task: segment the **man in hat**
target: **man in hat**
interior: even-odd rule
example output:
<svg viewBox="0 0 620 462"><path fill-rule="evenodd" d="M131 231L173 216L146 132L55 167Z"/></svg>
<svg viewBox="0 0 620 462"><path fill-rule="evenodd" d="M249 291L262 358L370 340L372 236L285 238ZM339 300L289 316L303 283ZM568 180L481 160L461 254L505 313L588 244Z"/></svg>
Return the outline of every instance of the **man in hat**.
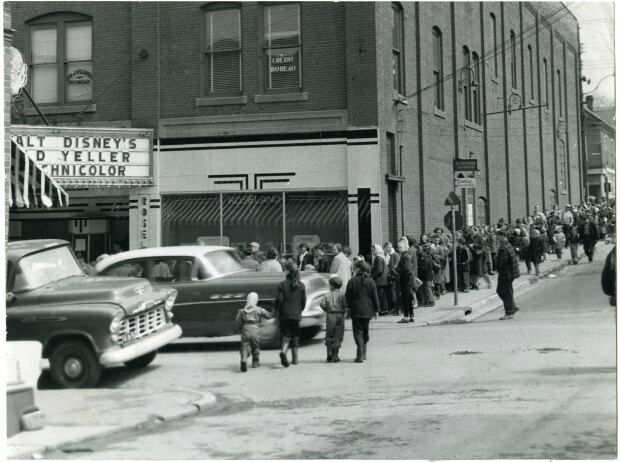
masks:
<svg viewBox="0 0 620 462"><path fill-rule="evenodd" d="M498 296L502 299L505 311L505 315L500 318L500 320L506 320L513 319L514 314L519 310L514 301L514 296L512 284L514 279L518 278L520 274L519 259L513 247L508 241L505 231L499 229L497 236L499 244L499 248L497 258L497 269L498 273L497 292Z"/></svg>
<svg viewBox="0 0 620 462"><path fill-rule="evenodd" d="M257 261L260 265L265 259L265 257L264 252L260 251L260 244L257 242L251 242L250 244L251 254L252 258Z"/></svg>

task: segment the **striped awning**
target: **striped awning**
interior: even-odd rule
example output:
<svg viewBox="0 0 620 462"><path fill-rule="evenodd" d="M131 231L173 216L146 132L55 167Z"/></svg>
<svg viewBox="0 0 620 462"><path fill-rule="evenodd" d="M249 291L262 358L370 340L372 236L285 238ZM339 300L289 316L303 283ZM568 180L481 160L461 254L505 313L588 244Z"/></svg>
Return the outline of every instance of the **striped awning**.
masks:
<svg viewBox="0 0 620 462"><path fill-rule="evenodd" d="M302 196L298 198L293 196L287 200L286 219L287 225L306 226L316 226L329 227L342 225L348 223L348 209L346 199L335 197L324 196L306 197Z"/></svg>
<svg viewBox="0 0 620 462"><path fill-rule="evenodd" d="M14 142L12 140L11 145L11 169L9 185L10 190L9 197L9 206L12 208L31 208L65 206L69 205L69 197L65 190L54 180L46 173L42 169L34 159Z"/></svg>

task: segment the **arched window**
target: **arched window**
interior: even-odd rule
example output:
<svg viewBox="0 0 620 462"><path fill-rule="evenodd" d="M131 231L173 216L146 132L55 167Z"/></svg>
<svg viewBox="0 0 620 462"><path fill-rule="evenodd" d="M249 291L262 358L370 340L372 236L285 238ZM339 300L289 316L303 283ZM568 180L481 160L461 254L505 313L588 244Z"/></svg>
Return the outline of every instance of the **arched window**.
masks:
<svg viewBox="0 0 620 462"><path fill-rule="evenodd" d="M443 111L445 107L444 104L443 77L443 42L441 30L436 25L433 29L433 80L435 87L435 107Z"/></svg>
<svg viewBox="0 0 620 462"><path fill-rule="evenodd" d="M237 94L242 91L241 19L241 9L238 4L222 3L211 3L205 8L204 15L205 32L204 41L205 94Z"/></svg>
<svg viewBox="0 0 620 462"><path fill-rule="evenodd" d="M392 50L393 72L394 90L401 94L401 95L405 93L404 77L404 61L403 57L404 53L404 27L403 20L404 16L402 8L399 3L392 3L392 15L393 19L392 26Z"/></svg>
<svg viewBox="0 0 620 462"><path fill-rule="evenodd" d="M510 44L511 66L511 84L513 89L517 89L517 64L516 41L516 37L514 31L510 30Z"/></svg>
<svg viewBox="0 0 620 462"><path fill-rule="evenodd" d="M471 61L470 52L467 46L463 46L463 64L462 71L461 75L463 84L462 89L464 100L463 98L465 120L472 120L471 95Z"/></svg>
<svg viewBox="0 0 620 462"><path fill-rule="evenodd" d="M76 13L54 13L33 19L27 22L27 37L26 54L29 67L29 88L36 103L59 105L76 102L87 102L92 100L93 86L92 37L92 17Z"/></svg>
<svg viewBox="0 0 620 462"><path fill-rule="evenodd" d="M477 198L476 205L476 226L484 226L488 224L487 219L487 199L481 196Z"/></svg>
<svg viewBox="0 0 620 462"><path fill-rule="evenodd" d="M498 47L497 24L496 18L494 14L490 12L492 27L493 41L492 39L493 49L493 65L494 75L497 79L498 75L498 56L499 52Z"/></svg>
<svg viewBox="0 0 620 462"><path fill-rule="evenodd" d="M480 97L480 61L477 53L472 51L472 70L473 68L472 77L471 88L473 108L473 121L477 124L481 124Z"/></svg>

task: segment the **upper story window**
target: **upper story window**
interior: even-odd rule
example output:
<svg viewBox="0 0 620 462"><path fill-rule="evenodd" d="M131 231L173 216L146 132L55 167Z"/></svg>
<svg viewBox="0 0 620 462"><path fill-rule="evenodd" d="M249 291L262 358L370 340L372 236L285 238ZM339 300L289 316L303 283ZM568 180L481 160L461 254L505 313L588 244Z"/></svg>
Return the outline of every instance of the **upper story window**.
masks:
<svg viewBox="0 0 620 462"><path fill-rule="evenodd" d="M559 69L556 71L557 75L557 89L558 113L559 117L563 117L562 85L561 72Z"/></svg>
<svg viewBox="0 0 620 462"><path fill-rule="evenodd" d="M472 69L471 76L472 80L471 85L473 112L473 120L475 123L480 125L481 123L480 87L480 60L477 53L473 51L472 56Z"/></svg>
<svg viewBox="0 0 620 462"><path fill-rule="evenodd" d="M529 68L529 74L530 94L530 98L531 100L535 100L535 94L534 71L534 66L533 53L531 45L528 45Z"/></svg>
<svg viewBox="0 0 620 462"><path fill-rule="evenodd" d="M498 78L498 53L499 55L498 47L497 24L496 18L494 14L490 13L491 22L492 28L493 40L492 38L493 50L493 65L494 77Z"/></svg>
<svg viewBox="0 0 620 462"><path fill-rule="evenodd" d="M208 9L205 13L205 81L207 94L236 94L242 91L242 64L241 41L241 11L239 7Z"/></svg>
<svg viewBox="0 0 620 462"><path fill-rule="evenodd" d="M301 47L300 4L275 4L263 7L263 27L265 70L265 90L298 90L302 88Z"/></svg>
<svg viewBox="0 0 620 462"><path fill-rule="evenodd" d="M36 103L43 104L63 104L77 102L87 102L92 100L93 82L92 41L92 21L90 17L84 15L72 13L57 13L35 19L27 23L27 55L29 63L29 78L31 94Z"/></svg>
<svg viewBox="0 0 620 462"><path fill-rule="evenodd" d="M443 48L442 33L438 27L433 27L433 81L435 88L435 107L443 111L445 109L444 102L444 94L443 81L444 77L443 72Z"/></svg>
<svg viewBox="0 0 620 462"><path fill-rule="evenodd" d="M471 67L471 58L469 48L465 46L463 48L463 66L461 70L465 71L461 73L462 77L462 90L464 98L463 103L464 107L465 119L468 120L472 120L471 93L471 80L473 77Z"/></svg>
<svg viewBox="0 0 620 462"><path fill-rule="evenodd" d="M549 103L549 88L548 71L548 67L546 58L543 58L543 78L544 80L543 85L544 93L543 98L544 104L548 105Z"/></svg>
<svg viewBox="0 0 620 462"><path fill-rule="evenodd" d="M514 31L510 30L510 41L511 77L511 84L513 89L517 89L517 64L516 41L516 37Z"/></svg>
<svg viewBox="0 0 620 462"><path fill-rule="evenodd" d="M405 94L404 83L404 62L403 58L404 46L404 38L403 11L401 6L395 3L392 3L392 14L393 18L392 27L392 51L393 73L394 90L401 94Z"/></svg>

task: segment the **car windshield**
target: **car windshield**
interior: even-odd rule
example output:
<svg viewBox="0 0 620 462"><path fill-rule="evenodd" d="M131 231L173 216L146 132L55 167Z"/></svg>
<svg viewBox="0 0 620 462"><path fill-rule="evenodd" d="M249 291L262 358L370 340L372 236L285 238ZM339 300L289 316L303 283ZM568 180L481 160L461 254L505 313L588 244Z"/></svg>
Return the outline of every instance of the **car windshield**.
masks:
<svg viewBox="0 0 620 462"><path fill-rule="evenodd" d="M205 254L205 258L210 265L219 275L236 272L245 271L245 268L240 263L240 259L234 252L227 250L217 250Z"/></svg>
<svg viewBox="0 0 620 462"><path fill-rule="evenodd" d="M22 258L17 265L13 287L13 291L17 292L34 289L65 278L84 274L74 256L68 247L63 246L35 253Z"/></svg>

